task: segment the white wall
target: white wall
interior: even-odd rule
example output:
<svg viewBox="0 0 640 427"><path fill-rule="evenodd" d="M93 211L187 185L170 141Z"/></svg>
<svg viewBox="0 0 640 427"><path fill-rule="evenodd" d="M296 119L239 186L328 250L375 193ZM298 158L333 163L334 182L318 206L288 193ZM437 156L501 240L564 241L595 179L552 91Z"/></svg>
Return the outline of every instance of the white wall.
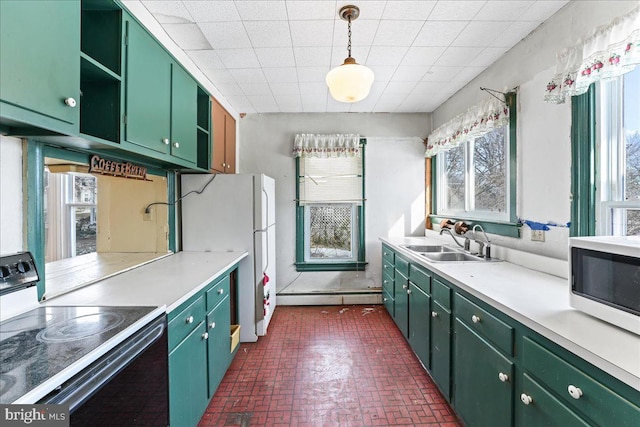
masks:
<svg viewBox="0 0 640 427"><path fill-rule="evenodd" d="M23 242L23 209L22 178L23 174L22 163L22 140L0 135L0 255L8 254L22 251L25 246Z"/></svg>
<svg viewBox="0 0 640 427"><path fill-rule="evenodd" d="M428 114L250 114L239 120L238 168L241 173L265 173L276 180L276 201L278 290L283 289L298 276L295 267L295 162L291 154L295 133L357 133L368 138L365 157L366 189L366 249L369 265L365 273L345 272L304 272L296 281L310 284L345 283L365 280L370 286L380 286L380 273L381 269L379 237L391 234L424 234L424 149L420 140L430 132L430 119Z"/></svg>
<svg viewBox="0 0 640 427"><path fill-rule="evenodd" d="M543 99L546 84L551 80L555 70L555 55L558 50L575 44L579 38L589 34L595 27L609 23L614 18L624 14L637 5L638 1L574 1L567 5L447 101L432 114L434 129L489 95L478 89L482 86L502 91L518 87L518 121L517 125L518 187L517 215L523 219L546 223L550 221L559 224L566 224L570 219L570 186L571 166L570 145L571 113L570 102L559 105L545 103ZM562 259L567 257L568 228L553 227L546 233L545 242L530 242L530 229L524 225L521 239L494 237L493 242L509 247Z"/></svg>

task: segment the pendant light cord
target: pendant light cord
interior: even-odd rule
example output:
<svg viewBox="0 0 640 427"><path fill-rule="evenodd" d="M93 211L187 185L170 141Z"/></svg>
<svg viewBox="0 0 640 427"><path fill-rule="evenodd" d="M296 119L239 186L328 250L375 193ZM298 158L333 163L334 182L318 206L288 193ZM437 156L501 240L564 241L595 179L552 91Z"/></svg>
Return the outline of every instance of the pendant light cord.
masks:
<svg viewBox="0 0 640 427"><path fill-rule="evenodd" d="M348 57L351 58L351 14L349 14L348 17L348 47L347 45L348 51Z"/></svg>

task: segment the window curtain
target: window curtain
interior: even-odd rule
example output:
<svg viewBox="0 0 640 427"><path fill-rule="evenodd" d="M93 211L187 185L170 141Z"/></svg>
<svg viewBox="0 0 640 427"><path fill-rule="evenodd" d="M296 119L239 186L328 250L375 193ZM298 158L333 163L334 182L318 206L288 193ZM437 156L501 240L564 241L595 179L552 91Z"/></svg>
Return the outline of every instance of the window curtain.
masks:
<svg viewBox="0 0 640 427"><path fill-rule="evenodd" d="M357 157L361 155L360 135L355 134L296 134L294 142L293 153L293 157L318 157L322 158L339 157Z"/></svg>
<svg viewBox="0 0 640 427"><path fill-rule="evenodd" d="M431 157L440 152L447 151L465 142L484 135L509 123L509 109L504 101L494 97L491 97L486 99L478 105L472 107L464 113L457 116L434 130L428 137L425 157Z"/></svg>
<svg viewBox="0 0 640 427"><path fill-rule="evenodd" d="M552 80L547 84L545 98L545 102L556 103L563 103L566 97L580 95L586 92L591 83L604 79L617 77L633 70L640 62L640 4L624 16L614 19L611 23L597 28L574 46L566 48L558 52L556 56L556 71Z"/></svg>

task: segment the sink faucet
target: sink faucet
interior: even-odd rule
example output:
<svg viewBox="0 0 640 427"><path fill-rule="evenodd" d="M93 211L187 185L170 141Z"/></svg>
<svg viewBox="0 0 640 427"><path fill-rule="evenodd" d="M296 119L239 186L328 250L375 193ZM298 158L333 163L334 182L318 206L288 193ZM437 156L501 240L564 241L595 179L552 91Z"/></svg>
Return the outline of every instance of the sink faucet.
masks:
<svg viewBox="0 0 640 427"><path fill-rule="evenodd" d="M465 239L464 244L461 244L449 228L441 228L439 234L442 236L443 232L447 232L453 239L457 245L465 250L469 250L469 247L470 243L469 238L465 237Z"/></svg>
<svg viewBox="0 0 640 427"><path fill-rule="evenodd" d="M479 255L483 257L483 248L484 250L484 255L486 259L490 259L490 241L487 236L483 228L480 224L475 224L472 229L474 238L474 241L478 244L479 248ZM478 227L484 236L485 241L483 242L476 238L476 230Z"/></svg>

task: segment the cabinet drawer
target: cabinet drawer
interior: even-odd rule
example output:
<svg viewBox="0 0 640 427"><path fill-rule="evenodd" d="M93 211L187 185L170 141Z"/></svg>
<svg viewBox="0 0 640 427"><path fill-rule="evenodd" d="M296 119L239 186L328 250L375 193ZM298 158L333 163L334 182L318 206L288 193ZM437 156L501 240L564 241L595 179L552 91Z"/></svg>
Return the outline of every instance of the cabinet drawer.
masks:
<svg viewBox="0 0 640 427"><path fill-rule="evenodd" d="M209 289L206 293L206 306L207 312L214 308L216 306L229 294L230 286L230 276L228 275L222 278Z"/></svg>
<svg viewBox="0 0 640 427"><path fill-rule="evenodd" d="M608 426L637 426L640 419L640 408L623 398L558 356L527 337L523 339L523 364L524 368L543 383L550 390L562 399L569 406L578 410L594 421L597 425Z"/></svg>
<svg viewBox="0 0 640 427"><path fill-rule="evenodd" d="M387 260L383 259L382 271L387 274L393 279L394 277L394 265L393 263L389 263Z"/></svg>
<svg viewBox="0 0 640 427"><path fill-rule="evenodd" d="M382 283L383 289L387 291L393 298L394 294L394 287L393 270L389 271L391 272L385 271L383 271L383 279ZM391 275L388 274L391 273Z"/></svg>
<svg viewBox="0 0 640 427"><path fill-rule="evenodd" d="M455 308L456 316L460 318L474 330L490 340L499 348L508 355L513 355L513 328L459 294L455 294Z"/></svg>
<svg viewBox="0 0 640 427"><path fill-rule="evenodd" d="M432 281L432 297L444 307L450 310L451 306L451 295L450 288L439 280L434 278Z"/></svg>
<svg viewBox="0 0 640 427"><path fill-rule="evenodd" d="M409 278L415 285L419 287L425 292L429 294L431 293L431 275L426 271L416 265L412 264L411 263L409 273Z"/></svg>
<svg viewBox="0 0 640 427"><path fill-rule="evenodd" d="M382 289L382 300L385 307L391 317L395 317L394 306L394 299L386 289Z"/></svg>
<svg viewBox="0 0 640 427"><path fill-rule="evenodd" d="M395 269L406 277L408 278L409 276L409 262L401 257L396 255L395 260Z"/></svg>
<svg viewBox="0 0 640 427"><path fill-rule="evenodd" d="M170 351L186 337L204 318L206 312L204 296L202 296L184 309L168 323L168 335L169 349Z"/></svg>
<svg viewBox="0 0 640 427"><path fill-rule="evenodd" d="M389 264L394 265L395 259L395 253L388 247L384 245L382 247L382 255L383 261L387 261Z"/></svg>

